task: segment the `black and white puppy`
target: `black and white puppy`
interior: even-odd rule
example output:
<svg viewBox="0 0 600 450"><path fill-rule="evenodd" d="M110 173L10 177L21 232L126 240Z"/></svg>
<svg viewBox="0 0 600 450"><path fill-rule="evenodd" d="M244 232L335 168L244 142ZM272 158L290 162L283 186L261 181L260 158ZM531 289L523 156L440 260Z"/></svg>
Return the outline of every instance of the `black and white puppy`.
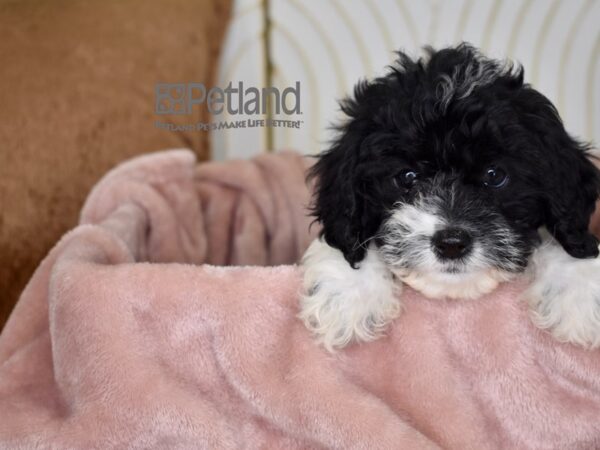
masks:
<svg viewBox="0 0 600 450"><path fill-rule="evenodd" d="M311 244L303 259L305 293L301 302L300 318L328 349L343 347L351 342L374 340L400 312L402 282L430 297L475 299L521 272L534 277L527 295L536 325L550 330L556 338L588 347L600 347L600 259L597 239L588 232L588 224L600 191L600 175L587 154L588 147L568 135L552 102L523 81L523 67L489 59L467 44L436 51L429 49L426 56L415 61L402 52L386 76L357 84L353 97L340 103L347 118L332 146L320 156L311 173L316 179L313 214L322 225L322 236Z"/></svg>

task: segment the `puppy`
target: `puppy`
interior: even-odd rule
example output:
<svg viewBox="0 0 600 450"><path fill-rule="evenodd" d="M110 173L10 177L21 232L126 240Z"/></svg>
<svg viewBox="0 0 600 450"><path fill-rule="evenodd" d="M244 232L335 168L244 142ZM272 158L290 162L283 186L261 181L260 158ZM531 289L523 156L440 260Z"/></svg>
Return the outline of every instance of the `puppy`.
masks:
<svg viewBox="0 0 600 450"><path fill-rule="evenodd" d="M535 324L552 332L557 339L589 347L600 347L600 259L597 239L588 232L588 224L600 191L600 174L587 155L588 147L568 135L552 102L523 81L523 67L486 58L468 44L436 51L428 48L426 56L415 61L402 52L386 76L357 84L353 97L341 102L341 108L347 117L330 149L321 154L310 175L316 179L313 213L322 226L321 236L310 245L303 259L304 285L300 317L329 350L377 338L400 312L403 282L430 298L475 299L493 290L499 284L523 273L532 276L532 283L527 295Z"/></svg>

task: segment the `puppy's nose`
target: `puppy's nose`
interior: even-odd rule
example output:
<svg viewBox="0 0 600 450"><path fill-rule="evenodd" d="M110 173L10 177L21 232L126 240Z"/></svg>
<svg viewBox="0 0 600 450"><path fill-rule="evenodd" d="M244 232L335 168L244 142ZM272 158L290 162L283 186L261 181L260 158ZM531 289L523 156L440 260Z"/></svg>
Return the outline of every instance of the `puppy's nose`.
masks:
<svg viewBox="0 0 600 450"><path fill-rule="evenodd" d="M462 257L470 251L472 244L472 238L468 232L459 228L448 228L437 231L432 238L432 246L439 257L446 259L456 259Z"/></svg>

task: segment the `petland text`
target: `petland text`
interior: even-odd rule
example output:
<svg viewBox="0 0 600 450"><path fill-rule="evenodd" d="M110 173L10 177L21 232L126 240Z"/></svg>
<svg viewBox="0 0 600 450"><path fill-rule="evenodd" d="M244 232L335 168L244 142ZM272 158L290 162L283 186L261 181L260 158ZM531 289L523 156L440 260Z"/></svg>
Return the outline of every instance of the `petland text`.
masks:
<svg viewBox="0 0 600 450"><path fill-rule="evenodd" d="M231 81L225 88L215 87L208 89L201 83L158 83L155 88L155 113L161 115L188 115L192 113L196 105L205 105L211 115L219 115L226 111L229 116L242 115L265 115L270 101L273 114L297 115L302 114L301 107L301 93L300 82L296 81L294 87L287 87L281 91L276 87L264 87L260 89L256 87L244 88L243 82L239 81L235 87Z"/></svg>

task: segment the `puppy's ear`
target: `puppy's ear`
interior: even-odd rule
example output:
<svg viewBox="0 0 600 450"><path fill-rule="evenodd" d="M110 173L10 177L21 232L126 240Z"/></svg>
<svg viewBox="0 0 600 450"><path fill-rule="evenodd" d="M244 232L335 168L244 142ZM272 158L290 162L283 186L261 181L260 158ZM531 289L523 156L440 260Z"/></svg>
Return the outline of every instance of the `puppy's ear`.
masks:
<svg viewBox="0 0 600 450"><path fill-rule="evenodd" d="M312 206L313 214L322 225L322 236L329 245L340 250L351 266L356 268L356 264L364 258L365 250L361 243L368 238L368 231L362 228L362 219L364 212L364 205L360 194L361 188L358 173L359 155L361 138L359 134L347 130L330 149L323 153L316 164L312 168L309 176L316 178L314 201Z"/></svg>
<svg viewBox="0 0 600 450"><path fill-rule="evenodd" d="M539 167L545 206L544 211L544 221L548 230L571 256L578 258L598 257L598 240L589 231L589 223L600 193L600 173L588 154L588 146L575 140L566 132L556 109L544 96L530 89L534 94L529 96L528 114L529 124L536 132L538 141L541 145L541 159Z"/></svg>
<svg viewBox="0 0 600 450"><path fill-rule="evenodd" d="M374 129L373 112L382 103L374 101L381 87L373 83L361 82L356 86L353 99L347 99L340 103L342 110L348 117L348 121L338 128L338 136L329 149L323 152L309 173L309 177L316 180L312 209L312 213L322 225L322 236L329 245L340 250L351 266L355 268L364 257L366 252L365 242L377 232L380 221L374 207L369 201L369 182L363 171L370 161L365 150L361 148L364 141Z"/></svg>
<svg viewBox="0 0 600 450"><path fill-rule="evenodd" d="M547 200L546 221L547 228L570 255L577 258L597 257L599 253L597 239L589 230L590 220L595 208L600 189L598 170L586 156L580 144L571 141L570 147L563 147L562 163L558 171L558 178Z"/></svg>

